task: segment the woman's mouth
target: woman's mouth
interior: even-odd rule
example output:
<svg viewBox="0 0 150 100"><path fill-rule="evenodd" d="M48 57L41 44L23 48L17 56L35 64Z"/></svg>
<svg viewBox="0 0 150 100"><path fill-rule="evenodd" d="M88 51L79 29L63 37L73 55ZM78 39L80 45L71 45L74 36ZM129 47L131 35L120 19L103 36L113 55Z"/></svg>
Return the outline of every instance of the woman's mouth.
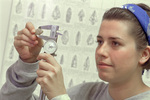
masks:
<svg viewBox="0 0 150 100"><path fill-rule="evenodd" d="M97 65L97 66L99 69L103 69L108 68L113 66L111 65L103 62L99 62Z"/></svg>

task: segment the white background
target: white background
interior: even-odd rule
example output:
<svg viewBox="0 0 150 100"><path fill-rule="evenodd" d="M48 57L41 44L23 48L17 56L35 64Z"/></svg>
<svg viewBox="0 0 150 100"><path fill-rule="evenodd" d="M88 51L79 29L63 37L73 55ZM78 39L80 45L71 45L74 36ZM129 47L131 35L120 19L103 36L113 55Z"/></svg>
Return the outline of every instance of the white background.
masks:
<svg viewBox="0 0 150 100"><path fill-rule="evenodd" d="M2 64L4 51L6 38L7 34L8 27L9 21L10 12L12 0L0 0L0 68L1 70Z"/></svg>

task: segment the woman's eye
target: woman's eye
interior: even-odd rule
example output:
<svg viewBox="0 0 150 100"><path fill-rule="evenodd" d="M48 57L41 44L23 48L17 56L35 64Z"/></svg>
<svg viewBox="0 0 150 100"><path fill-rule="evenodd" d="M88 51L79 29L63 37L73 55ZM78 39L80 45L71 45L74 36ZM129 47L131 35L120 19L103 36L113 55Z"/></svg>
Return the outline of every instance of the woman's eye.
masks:
<svg viewBox="0 0 150 100"><path fill-rule="evenodd" d="M112 44L114 46L119 46L121 44L119 42L113 41Z"/></svg>
<svg viewBox="0 0 150 100"><path fill-rule="evenodd" d="M100 45L103 43L103 42L104 41L100 40L95 41Z"/></svg>

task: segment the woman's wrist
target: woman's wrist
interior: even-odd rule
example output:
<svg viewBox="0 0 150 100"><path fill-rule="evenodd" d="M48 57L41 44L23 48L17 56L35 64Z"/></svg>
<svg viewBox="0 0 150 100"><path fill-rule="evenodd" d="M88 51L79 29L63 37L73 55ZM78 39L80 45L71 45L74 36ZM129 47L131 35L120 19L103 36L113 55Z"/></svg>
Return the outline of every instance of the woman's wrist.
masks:
<svg viewBox="0 0 150 100"><path fill-rule="evenodd" d="M23 59L20 57L21 60L26 63L34 63L38 61L36 58L24 59Z"/></svg>

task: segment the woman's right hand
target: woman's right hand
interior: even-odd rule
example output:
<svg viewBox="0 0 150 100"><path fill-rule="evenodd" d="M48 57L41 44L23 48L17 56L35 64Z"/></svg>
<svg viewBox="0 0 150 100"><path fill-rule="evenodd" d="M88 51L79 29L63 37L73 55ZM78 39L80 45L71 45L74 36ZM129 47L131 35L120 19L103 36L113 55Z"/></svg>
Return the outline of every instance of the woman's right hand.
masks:
<svg viewBox="0 0 150 100"><path fill-rule="evenodd" d="M23 61L29 63L33 63L37 61L37 56L38 56L43 45L43 43L42 39L38 38L35 34L35 29L32 23L30 22L26 23L26 24L25 28L20 31L19 30L16 37L15 35L14 41L14 45L16 49L19 54L19 55L22 60Z"/></svg>

